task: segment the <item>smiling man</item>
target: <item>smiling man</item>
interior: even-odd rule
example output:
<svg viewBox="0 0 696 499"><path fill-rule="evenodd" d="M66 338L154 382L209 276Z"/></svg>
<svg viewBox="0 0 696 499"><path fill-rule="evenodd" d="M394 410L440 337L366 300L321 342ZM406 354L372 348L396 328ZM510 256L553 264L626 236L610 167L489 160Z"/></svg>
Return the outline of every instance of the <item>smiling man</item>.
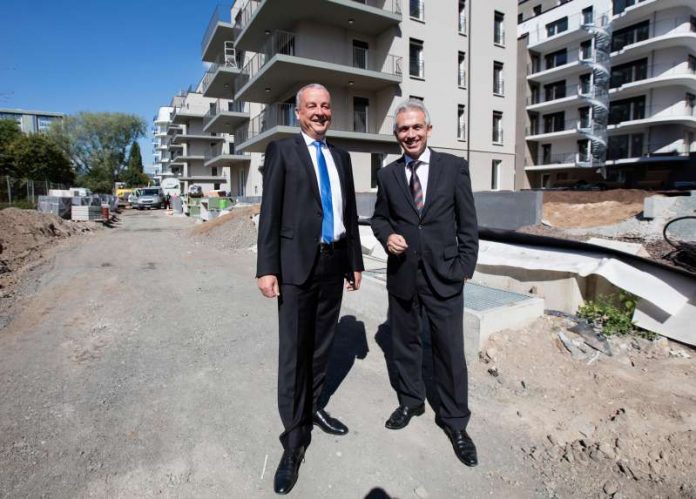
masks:
<svg viewBox="0 0 696 499"><path fill-rule="evenodd" d="M459 460L468 466L476 466L478 462L476 448L466 430L469 419L467 369L464 356L463 333L463 285L474 273L478 250L478 230L468 165L463 158L430 150L427 145L432 129L429 113L420 100L408 100L396 107L394 133L404 152L402 157L379 171L377 200L372 221L373 232L388 253L387 284L393 359L397 374L396 386L399 404L384 425L389 429L396 430L407 427L412 417L423 414L426 392L422 374L422 353L420 318L424 315L430 328L435 382L439 400L435 421L447 434Z"/></svg>
<svg viewBox="0 0 696 499"><path fill-rule="evenodd" d="M257 270L257 284L264 297L277 298L279 323L278 405L284 431L280 437L284 451L275 475L274 488L276 493L287 494L295 485L306 448L310 443L313 424L331 435L345 435L349 428L316 405L325 380L328 356L341 306L344 277L348 291L359 289L363 266L351 161L348 153L327 143L325 139L332 117L330 94L324 86L315 83L304 86L296 94L296 115L302 132L291 138L269 143L265 153L262 203L259 224Z"/></svg>

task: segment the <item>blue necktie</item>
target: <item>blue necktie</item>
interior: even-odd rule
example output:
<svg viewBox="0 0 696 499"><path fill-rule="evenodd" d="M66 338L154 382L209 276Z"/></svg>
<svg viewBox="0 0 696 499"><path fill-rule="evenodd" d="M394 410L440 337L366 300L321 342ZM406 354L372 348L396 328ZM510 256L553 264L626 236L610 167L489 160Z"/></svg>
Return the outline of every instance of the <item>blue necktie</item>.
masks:
<svg viewBox="0 0 696 499"><path fill-rule="evenodd" d="M322 143L315 140L312 144L316 149L316 156L319 173L321 199L323 212L322 233L322 240L326 243L332 243L334 236L334 228L332 194L330 181L327 164L324 156L322 152Z"/></svg>

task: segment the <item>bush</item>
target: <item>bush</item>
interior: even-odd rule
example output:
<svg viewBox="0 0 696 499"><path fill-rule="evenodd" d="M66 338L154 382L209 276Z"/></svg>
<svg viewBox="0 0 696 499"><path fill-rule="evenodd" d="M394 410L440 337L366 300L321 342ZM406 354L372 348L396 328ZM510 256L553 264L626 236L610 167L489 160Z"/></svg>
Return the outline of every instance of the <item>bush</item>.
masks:
<svg viewBox="0 0 696 499"><path fill-rule="evenodd" d="M579 307L577 314L580 317L585 319L591 324L600 327L603 334L608 336L613 335L620 335L635 334L650 339L654 339L656 335L635 325L632 320L637 301L635 296L625 291L622 291L616 295L610 296L601 296L596 300L589 300L583 305Z"/></svg>

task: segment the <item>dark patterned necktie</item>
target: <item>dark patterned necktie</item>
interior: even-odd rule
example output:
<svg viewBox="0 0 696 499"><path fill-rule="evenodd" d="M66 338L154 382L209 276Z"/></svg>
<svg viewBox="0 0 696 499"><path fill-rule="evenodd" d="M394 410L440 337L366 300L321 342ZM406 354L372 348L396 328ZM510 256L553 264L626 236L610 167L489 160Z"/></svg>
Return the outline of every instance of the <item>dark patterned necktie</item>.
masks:
<svg viewBox="0 0 696 499"><path fill-rule="evenodd" d="M407 165L411 172L411 176L409 184L410 188L417 210L420 212L422 211L424 204L424 198L423 193L422 186L417 174L417 168L423 163L420 161L413 161Z"/></svg>

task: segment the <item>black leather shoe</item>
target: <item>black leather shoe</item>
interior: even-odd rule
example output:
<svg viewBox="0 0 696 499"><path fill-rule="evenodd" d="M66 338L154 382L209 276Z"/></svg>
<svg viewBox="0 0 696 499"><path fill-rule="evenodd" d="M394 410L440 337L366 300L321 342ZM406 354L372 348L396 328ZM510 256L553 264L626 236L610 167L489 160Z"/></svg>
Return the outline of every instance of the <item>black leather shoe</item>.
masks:
<svg viewBox="0 0 696 499"><path fill-rule="evenodd" d="M337 419L332 417L324 410L318 410L313 417L313 424L317 426L326 433L334 435L344 435L348 433L348 429L347 426Z"/></svg>
<svg viewBox="0 0 696 499"><path fill-rule="evenodd" d="M274 491L278 494L284 495L289 493L294 486L298 478L299 470L300 465L304 458L305 447L290 449L284 451L274 477Z"/></svg>
<svg viewBox="0 0 696 499"><path fill-rule="evenodd" d="M475 445L470 437L465 430L453 430L445 425L441 425L451 442L456 456L464 464L469 467L477 466L478 462L477 455L477 451Z"/></svg>
<svg viewBox="0 0 696 499"><path fill-rule="evenodd" d="M405 406L400 406L394 411L386 422L385 427L389 429L401 429L405 427L409 424L411 418L415 416L421 416L424 412L424 404L421 404L412 408Z"/></svg>

